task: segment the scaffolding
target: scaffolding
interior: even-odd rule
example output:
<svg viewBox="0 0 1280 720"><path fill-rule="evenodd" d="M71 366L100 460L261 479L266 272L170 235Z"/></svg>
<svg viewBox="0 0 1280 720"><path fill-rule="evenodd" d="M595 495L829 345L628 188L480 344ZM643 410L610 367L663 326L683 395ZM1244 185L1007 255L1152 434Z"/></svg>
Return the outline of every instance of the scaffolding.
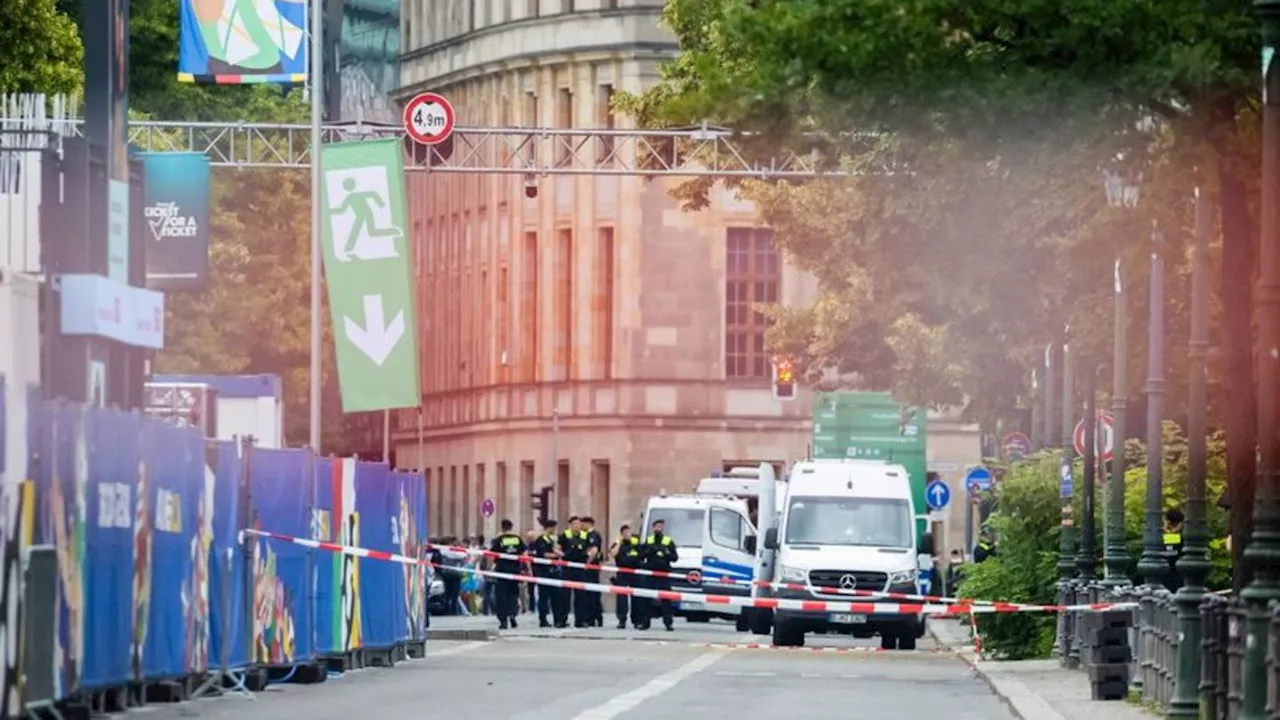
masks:
<svg viewBox="0 0 1280 720"><path fill-rule="evenodd" d="M841 164L841 158L868 152L876 139L875 134L859 133L808 139L809 152L775 150L774 157L761 162L763 139L708 127L669 130L458 127L444 144L426 147L407 141L409 169L435 172L540 175L623 175L782 179L894 174L891 164L855 170ZM129 127L129 140L137 149L148 152L199 152L207 155L214 167L261 168L308 168L310 164L310 126L305 124L133 121ZM402 128L368 123L324 124L321 135L323 143L405 138ZM76 120L72 132L79 134L80 123Z"/></svg>

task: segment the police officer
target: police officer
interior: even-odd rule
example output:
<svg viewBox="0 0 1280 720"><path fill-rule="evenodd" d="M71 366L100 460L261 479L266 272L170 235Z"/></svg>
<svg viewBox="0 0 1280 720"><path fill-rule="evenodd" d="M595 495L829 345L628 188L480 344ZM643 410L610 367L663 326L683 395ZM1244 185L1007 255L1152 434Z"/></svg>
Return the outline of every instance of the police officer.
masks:
<svg viewBox="0 0 1280 720"><path fill-rule="evenodd" d="M1177 573L1176 564L1183 551L1182 531L1185 518L1183 513L1175 508L1167 511L1165 515L1165 523L1163 537L1163 544L1170 567L1170 571L1166 579L1166 586L1171 591L1175 591L1182 585L1181 576Z"/></svg>
<svg viewBox="0 0 1280 720"><path fill-rule="evenodd" d="M642 546L639 537L632 534L629 525L623 525L620 530L620 536L609 552L618 568L639 568L642 562ZM630 598L626 595L618 595L616 608L617 628L622 630L626 628L629 605L632 626L638 629L644 624L639 612L644 608L640 598ZM618 573L613 577L614 584L620 587L642 587L643 583L636 582L641 577L631 573Z"/></svg>
<svg viewBox="0 0 1280 720"><path fill-rule="evenodd" d="M579 516L570 516L569 521L569 528L562 533L559 540L564 560L571 563L586 563L588 558L587 533L582 528ZM585 590L573 590L571 594L575 628L587 628L590 614ZM585 578L585 571L578 567L566 567L564 569L564 580L569 581L583 582Z"/></svg>
<svg viewBox="0 0 1280 720"><path fill-rule="evenodd" d="M494 564L495 572L517 576L520 572L520 560L516 557L524 553L526 549L524 542L520 536L513 531L513 522L504 518L500 523L501 533L491 542L490 551L499 555ZM504 578L495 580L494 603L500 629L517 628L517 616L519 608L519 588L516 580Z"/></svg>
<svg viewBox="0 0 1280 720"><path fill-rule="evenodd" d="M562 628L567 627L567 604L564 600L562 589L543 584L537 591L537 609L540 627L549 627L548 614L553 615L555 627ZM533 542L532 553L535 557L558 561L562 556L556 533L557 523L553 518L542 521L543 533ZM552 579L559 579L561 575L559 567L546 563L533 563L533 572L536 577Z"/></svg>
<svg viewBox="0 0 1280 720"><path fill-rule="evenodd" d="M974 549L973 554L975 563L980 563L996 554L996 546L993 534L989 528L984 528L981 532L978 542Z"/></svg>
<svg viewBox="0 0 1280 720"><path fill-rule="evenodd" d="M595 519L589 516L585 516L580 519L587 538L588 562L594 564L601 563L604 548L602 535L595 528ZM589 612L588 625L603 627L603 615L602 594L598 592L588 592L586 596L587 608ZM597 569L584 570L584 578L586 582L599 584L601 580L601 572Z"/></svg>
<svg viewBox="0 0 1280 720"><path fill-rule="evenodd" d="M671 538L665 535L665 522L659 518L651 523L651 532L644 541L642 552L643 568L657 572L669 572L672 566L678 559L678 553L675 545ZM659 600L657 605L667 631L673 631L674 606L670 600ZM649 585L652 589L660 591L672 589L669 577L649 576ZM643 616L643 624L641 629L649 629L652 612L646 612ZM644 604L649 605L651 601Z"/></svg>

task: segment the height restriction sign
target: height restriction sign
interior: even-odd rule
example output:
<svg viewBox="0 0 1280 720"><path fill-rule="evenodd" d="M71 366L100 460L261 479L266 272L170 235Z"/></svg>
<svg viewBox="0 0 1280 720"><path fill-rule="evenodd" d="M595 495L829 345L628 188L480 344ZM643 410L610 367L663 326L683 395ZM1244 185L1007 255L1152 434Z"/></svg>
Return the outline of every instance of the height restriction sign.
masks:
<svg viewBox="0 0 1280 720"><path fill-rule="evenodd" d="M436 145L448 139L454 128L455 118L454 109L448 100L439 94L427 92L417 95L405 105L403 123L406 134L417 143L424 145Z"/></svg>

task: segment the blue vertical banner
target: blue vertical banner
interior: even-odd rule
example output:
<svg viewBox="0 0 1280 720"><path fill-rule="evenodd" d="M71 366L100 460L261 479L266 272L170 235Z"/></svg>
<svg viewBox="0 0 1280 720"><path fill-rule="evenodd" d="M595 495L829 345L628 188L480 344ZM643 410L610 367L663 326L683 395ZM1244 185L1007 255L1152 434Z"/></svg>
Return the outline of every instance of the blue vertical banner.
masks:
<svg viewBox="0 0 1280 720"><path fill-rule="evenodd" d="M220 2L207 2L200 0L180 0L178 70L178 81L208 84L240 84L259 83L300 84L306 81L308 68L307 0L224 0Z"/></svg>
<svg viewBox="0 0 1280 720"><path fill-rule="evenodd" d="M141 156L145 175L144 219L146 224L146 276L148 288L161 291L198 291L204 289L208 279L210 186L211 172L208 157L202 153L149 153Z"/></svg>
<svg viewBox="0 0 1280 720"><path fill-rule="evenodd" d="M397 522L398 552L406 556L421 559L425 557L425 482L422 474L396 471L393 475L397 489L395 500L399 516ZM426 640L426 624L427 574L425 565L403 565L402 569L405 625L403 631L405 640Z"/></svg>
<svg viewBox="0 0 1280 720"><path fill-rule="evenodd" d="M310 550L302 546L257 537L246 540L253 545L252 597L254 624L252 631L253 663L272 666L287 666L310 660L314 656L308 604L312 579L308 575ZM313 456L303 450L280 450L253 448L250 456L251 528L304 538L309 532L307 489L312 473L307 466Z"/></svg>
<svg viewBox="0 0 1280 720"><path fill-rule="evenodd" d="M249 661L247 630L245 623L246 589L242 581L245 575L245 556L238 541L241 519L240 511L242 472L242 459L237 442L231 441L205 441L205 492L212 483L212 540L208 554L208 570L209 640L208 667L224 670L243 668Z"/></svg>
<svg viewBox="0 0 1280 720"><path fill-rule="evenodd" d="M58 472L74 474L77 493L83 487L86 508L82 552L83 596L71 622L83 623L84 665L79 689L88 690L118 686L142 676L149 625L152 582L151 565L151 508L148 502L148 473L140 465L141 416L109 409L89 408L83 410L79 422L67 423L75 433L70 468L59 462ZM87 471L87 483L81 484L78 474Z"/></svg>
<svg viewBox="0 0 1280 720"><path fill-rule="evenodd" d="M324 655L341 655L346 649L340 646L341 638L335 628L338 624L342 610L340 592L334 592L337 585L335 578L340 572L341 566L331 552L317 555L314 565L316 591L313 618L317 653ZM335 531L333 506L334 459L317 456L314 461L315 465L315 491L311 519L311 539L332 543Z"/></svg>
<svg viewBox="0 0 1280 720"><path fill-rule="evenodd" d="M390 647L398 641L393 615L402 615L403 594L397 594L397 577L402 571L399 564L382 561L362 563L360 570L360 619L362 647L378 649ZM397 528L392 526L397 515L392 515L392 485L389 467L380 463L356 461L355 466L355 506L360 518L360 543L362 547L389 552L399 552L396 542ZM404 584L401 576L399 584Z"/></svg>

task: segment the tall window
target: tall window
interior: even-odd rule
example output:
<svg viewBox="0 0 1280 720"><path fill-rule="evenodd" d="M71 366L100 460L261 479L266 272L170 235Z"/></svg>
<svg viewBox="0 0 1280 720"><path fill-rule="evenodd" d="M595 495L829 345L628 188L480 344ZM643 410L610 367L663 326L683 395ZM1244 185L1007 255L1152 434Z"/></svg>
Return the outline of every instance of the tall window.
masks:
<svg viewBox="0 0 1280 720"><path fill-rule="evenodd" d="M612 103L615 96L615 91L612 84L602 84L597 88L596 127L603 129L615 129L616 123ZM597 162L601 165L614 165L614 137L609 135L601 135L600 140L600 145L598 149Z"/></svg>
<svg viewBox="0 0 1280 720"><path fill-rule="evenodd" d="M537 378L539 339L539 313L538 252L536 231L528 231L524 235L522 293L521 304L522 328L522 346L519 360L521 369L520 382L535 382Z"/></svg>
<svg viewBox="0 0 1280 720"><path fill-rule="evenodd" d="M572 229L562 229L558 231L555 261L555 280L556 284L554 306L556 339L554 351L554 362L557 380L567 380L573 376L573 316L572 312L573 284L573 244Z"/></svg>
<svg viewBox="0 0 1280 720"><path fill-rule="evenodd" d="M504 265L499 268L498 279L498 325L497 329L498 345L497 352L499 365L497 378L499 382L506 382L508 378L506 366L511 355L510 338L510 295L508 271L508 267Z"/></svg>
<svg viewBox="0 0 1280 720"><path fill-rule="evenodd" d="M572 128L574 124L573 111L573 92L567 88L560 88L557 94L556 121L558 129ZM556 161L559 166L567 166L572 162L575 139L571 136L554 136Z"/></svg>
<svg viewBox="0 0 1280 720"><path fill-rule="evenodd" d="M613 300L615 279L614 246L614 227L603 227L598 229L598 239L595 262L594 287L591 310L593 319L592 338L594 371L593 378L606 379L612 377L614 305Z"/></svg>
<svg viewBox="0 0 1280 720"><path fill-rule="evenodd" d="M765 350L764 334L768 326L768 319L755 309L755 305L777 302L779 297L780 269L779 256L773 242L771 230L766 228L728 228L726 240L726 267L725 308L726 324L725 347L725 375L731 379L751 379L768 378L771 372L770 359Z"/></svg>

